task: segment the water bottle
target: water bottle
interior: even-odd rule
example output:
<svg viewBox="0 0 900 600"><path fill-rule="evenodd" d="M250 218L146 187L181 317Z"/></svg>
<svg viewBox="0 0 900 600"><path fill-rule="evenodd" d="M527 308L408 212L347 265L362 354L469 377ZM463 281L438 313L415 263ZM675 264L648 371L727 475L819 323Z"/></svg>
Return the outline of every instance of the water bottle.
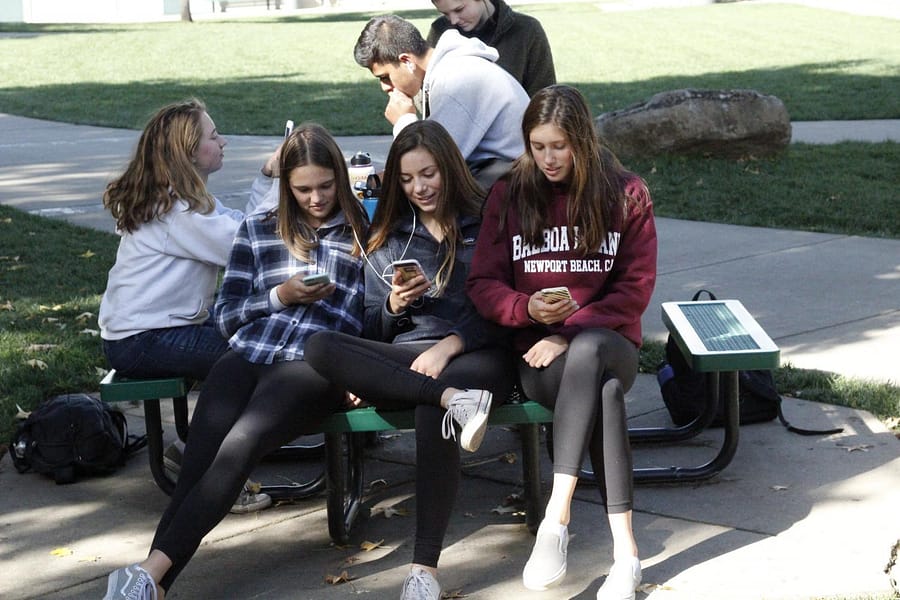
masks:
<svg viewBox="0 0 900 600"><path fill-rule="evenodd" d="M348 172L351 188L353 193L358 199L363 200L365 196L366 183L370 175L375 174L375 169L370 154L366 152L358 152L351 158Z"/></svg>

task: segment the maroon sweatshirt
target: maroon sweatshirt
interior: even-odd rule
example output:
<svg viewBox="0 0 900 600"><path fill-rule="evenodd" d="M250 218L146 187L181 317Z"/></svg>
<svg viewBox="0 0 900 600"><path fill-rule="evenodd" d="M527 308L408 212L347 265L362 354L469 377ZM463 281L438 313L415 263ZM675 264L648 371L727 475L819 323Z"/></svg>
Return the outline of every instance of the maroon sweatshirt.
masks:
<svg viewBox="0 0 900 600"><path fill-rule="evenodd" d="M502 179L494 186L486 202L483 221L466 286L467 292L479 312L486 318L507 327L516 329L514 341L517 350L524 352L542 338L558 333L570 341L584 329L605 328L617 331L639 347L642 343L641 317L650 300L656 280L657 240L650 194L641 179L635 176L627 184L627 192L636 202L629 200L627 214L617 214L609 228L608 239L600 248L583 256L569 237L567 227L567 195L564 189L556 189L550 203L549 226L544 232L544 241L538 248L525 243L519 225L520 220L516 208L510 204L504 229L499 229L500 212L508 183ZM526 311L530 295L545 287L567 286L580 308L564 322L548 326L533 322Z"/></svg>

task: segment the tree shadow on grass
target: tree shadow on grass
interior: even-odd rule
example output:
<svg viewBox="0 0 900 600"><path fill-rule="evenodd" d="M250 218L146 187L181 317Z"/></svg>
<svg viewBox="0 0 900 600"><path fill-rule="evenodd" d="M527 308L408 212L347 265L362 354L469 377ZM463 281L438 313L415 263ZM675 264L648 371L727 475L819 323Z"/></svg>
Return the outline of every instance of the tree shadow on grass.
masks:
<svg viewBox="0 0 900 600"><path fill-rule="evenodd" d="M286 118L321 123L337 135L383 135L391 133L383 114L386 98L374 79L349 82L311 80L298 72L261 74L251 78L189 81L164 79L123 84L86 83L7 88L0 90L0 111L29 117L63 121L77 118L77 123L140 129L150 114L163 104L193 96L199 97L207 103L220 131L226 134L278 134ZM780 69L768 69L715 73L691 77L675 75L636 82L606 83L565 82L579 88L587 97L595 114L624 108L662 91L684 88L713 89L751 89L780 97L793 119L812 120L825 117L838 119L871 118L900 118L900 108L894 100L900 93L900 76L882 77L842 73L853 63L813 63ZM845 99L848 91L859 101L852 103L834 100L838 90Z"/></svg>

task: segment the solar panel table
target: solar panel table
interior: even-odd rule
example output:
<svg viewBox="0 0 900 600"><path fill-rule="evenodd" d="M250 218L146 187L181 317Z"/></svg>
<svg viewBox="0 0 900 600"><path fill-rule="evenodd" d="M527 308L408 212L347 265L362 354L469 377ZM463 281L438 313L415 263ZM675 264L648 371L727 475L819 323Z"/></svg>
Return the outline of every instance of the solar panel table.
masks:
<svg viewBox="0 0 900 600"><path fill-rule="evenodd" d="M710 301L666 302L662 304L662 320L692 369L706 374L706 403L704 411L692 422L681 427L669 428L633 428L629 430L630 440L641 442L676 442L695 436L708 427L718 411L719 387L724 386L724 439L717 455L707 463L694 467L647 467L633 470L635 482L681 482L707 479L717 474L729 464L736 453L739 437L739 370L775 369L779 366L780 350L753 317L738 300L712 300Z"/></svg>

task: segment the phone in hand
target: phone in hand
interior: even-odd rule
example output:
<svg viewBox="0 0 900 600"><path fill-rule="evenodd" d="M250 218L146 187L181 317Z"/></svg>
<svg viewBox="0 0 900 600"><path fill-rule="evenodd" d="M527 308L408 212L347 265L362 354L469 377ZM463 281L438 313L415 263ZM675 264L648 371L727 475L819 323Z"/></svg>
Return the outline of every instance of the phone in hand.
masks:
<svg viewBox="0 0 900 600"><path fill-rule="evenodd" d="M564 286L556 287L545 288L541 290L542 299L545 303L552 304L564 300L571 300L572 297L568 288Z"/></svg>
<svg viewBox="0 0 900 600"><path fill-rule="evenodd" d="M294 121L292 120L287 120L285 124L284 135L285 140L290 134L291 134L294 127Z"/></svg>
<svg viewBox="0 0 900 600"><path fill-rule="evenodd" d="M309 286L322 284L326 284L330 283L330 276L326 273L317 273L315 274L311 274L304 276L302 280L303 284Z"/></svg>
<svg viewBox="0 0 900 600"><path fill-rule="evenodd" d="M424 271L419 262L415 259L403 259L405 260L393 261L392 266L395 271L399 271L401 278L405 283L418 275L425 275Z"/></svg>

